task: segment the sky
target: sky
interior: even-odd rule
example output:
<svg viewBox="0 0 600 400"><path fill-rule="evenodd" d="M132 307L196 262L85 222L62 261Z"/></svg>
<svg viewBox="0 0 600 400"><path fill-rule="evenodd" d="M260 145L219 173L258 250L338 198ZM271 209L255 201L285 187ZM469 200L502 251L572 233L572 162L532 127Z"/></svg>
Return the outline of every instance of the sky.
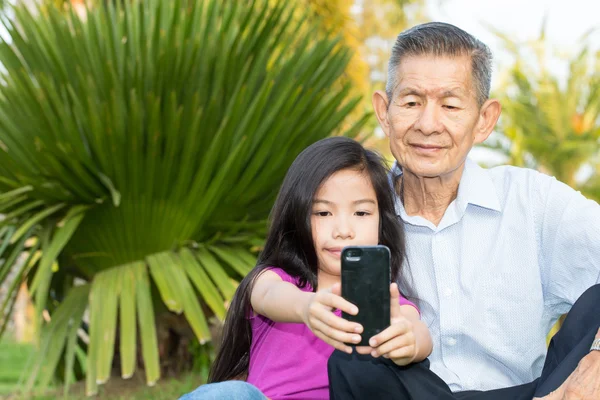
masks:
<svg viewBox="0 0 600 400"><path fill-rule="evenodd" d="M484 0L426 0L427 11L431 19L449 22L457 25L485 41L492 37L487 31L484 24L489 24L506 32L519 39L526 39L534 37L539 33L543 18L547 14L547 30L549 39L554 43L568 46L576 43L581 34L593 27L600 28L600 20L598 16L600 9L600 2L593 0L506 0L499 1Z"/></svg>

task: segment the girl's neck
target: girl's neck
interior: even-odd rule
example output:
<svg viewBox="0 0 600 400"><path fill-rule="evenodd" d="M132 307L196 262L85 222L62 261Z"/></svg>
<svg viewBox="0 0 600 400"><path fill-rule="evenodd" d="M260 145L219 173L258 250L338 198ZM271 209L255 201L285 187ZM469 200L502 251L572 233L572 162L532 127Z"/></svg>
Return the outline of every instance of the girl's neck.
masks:
<svg viewBox="0 0 600 400"><path fill-rule="evenodd" d="M340 283L341 279L339 275L338 276L332 275L323 271L319 269L317 277L317 289L320 290L327 289L331 288L334 284L339 283Z"/></svg>

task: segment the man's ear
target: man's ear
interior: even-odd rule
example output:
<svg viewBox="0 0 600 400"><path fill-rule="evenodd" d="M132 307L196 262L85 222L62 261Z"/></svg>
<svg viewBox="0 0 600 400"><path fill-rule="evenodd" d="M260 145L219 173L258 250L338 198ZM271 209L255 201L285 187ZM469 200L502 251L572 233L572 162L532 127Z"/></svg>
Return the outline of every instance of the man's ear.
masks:
<svg viewBox="0 0 600 400"><path fill-rule="evenodd" d="M374 92L372 98L372 103L376 116L381 127L387 137L389 137L390 130L388 116L388 101L386 93L383 91L377 90L379 91Z"/></svg>
<svg viewBox="0 0 600 400"><path fill-rule="evenodd" d="M482 143L487 139L492 132L496 124L501 113L501 105L497 99L488 99L482 106L480 110L479 120L475 128L474 136L474 143Z"/></svg>

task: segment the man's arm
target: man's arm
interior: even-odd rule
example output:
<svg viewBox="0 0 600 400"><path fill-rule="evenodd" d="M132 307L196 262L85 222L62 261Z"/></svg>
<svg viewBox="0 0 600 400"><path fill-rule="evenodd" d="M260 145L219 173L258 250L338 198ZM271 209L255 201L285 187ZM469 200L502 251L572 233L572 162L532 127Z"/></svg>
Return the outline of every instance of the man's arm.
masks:
<svg viewBox="0 0 600 400"><path fill-rule="evenodd" d="M600 351L594 350L585 356L579 363L576 369L557 390L541 398L535 398L532 400L595 400L600 399ZM595 338L600 340L600 328Z"/></svg>
<svg viewBox="0 0 600 400"><path fill-rule="evenodd" d="M533 204L539 241L540 266L544 293L545 307L560 314L566 313L583 292L593 285L600 282L600 204L588 199L565 184L543 174L539 174L536 195Z"/></svg>
<svg viewBox="0 0 600 400"><path fill-rule="evenodd" d="M546 309L562 313L568 312L577 299L591 286L600 282L600 205L594 201L590 200L566 185L541 174L537 201L544 206L539 208L538 217L541 270ZM575 370L558 389L543 398L545 400L565 400L600 399L600 351L591 351L579 363ZM600 338L600 329L595 337Z"/></svg>

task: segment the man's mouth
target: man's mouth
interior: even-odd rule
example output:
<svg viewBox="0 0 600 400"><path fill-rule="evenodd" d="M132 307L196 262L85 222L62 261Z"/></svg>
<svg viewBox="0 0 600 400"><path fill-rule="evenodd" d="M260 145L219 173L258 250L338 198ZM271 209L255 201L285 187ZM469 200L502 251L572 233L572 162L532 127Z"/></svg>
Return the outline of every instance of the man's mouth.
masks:
<svg viewBox="0 0 600 400"><path fill-rule="evenodd" d="M430 154L435 153L445 148L444 146L435 145L429 144L411 144L409 145L413 148L418 152L426 154Z"/></svg>

